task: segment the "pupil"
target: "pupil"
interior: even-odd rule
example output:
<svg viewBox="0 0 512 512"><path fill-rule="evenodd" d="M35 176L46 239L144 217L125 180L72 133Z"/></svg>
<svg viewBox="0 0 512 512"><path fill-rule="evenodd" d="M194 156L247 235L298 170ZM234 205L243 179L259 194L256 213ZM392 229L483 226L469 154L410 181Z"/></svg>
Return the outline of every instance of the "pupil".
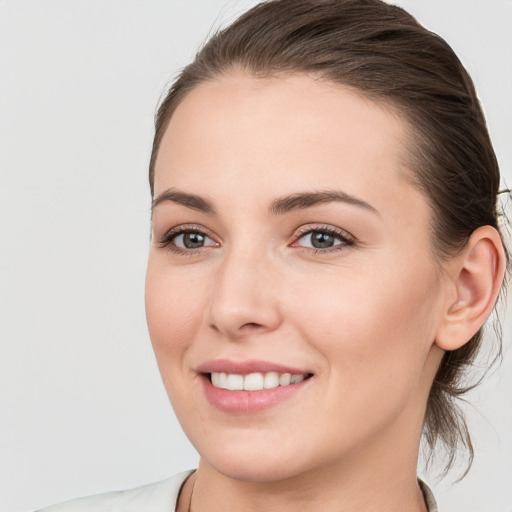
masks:
<svg viewBox="0 0 512 512"><path fill-rule="evenodd" d="M204 244L204 236L198 233L186 233L183 238L183 243L185 247L190 248L198 248L203 246Z"/></svg>
<svg viewBox="0 0 512 512"><path fill-rule="evenodd" d="M313 247L318 248L328 248L333 246L334 240L333 236L327 233L320 232L316 232L312 234L312 243Z"/></svg>

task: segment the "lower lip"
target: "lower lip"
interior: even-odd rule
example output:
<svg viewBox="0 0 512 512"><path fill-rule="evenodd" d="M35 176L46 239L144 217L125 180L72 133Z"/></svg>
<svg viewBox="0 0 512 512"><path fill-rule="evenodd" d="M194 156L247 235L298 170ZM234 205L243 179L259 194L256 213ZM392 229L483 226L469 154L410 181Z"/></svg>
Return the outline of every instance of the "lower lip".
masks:
<svg viewBox="0 0 512 512"><path fill-rule="evenodd" d="M306 379L298 383L278 387L270 389L266 389L255 391L233 391L214 387L207 375L201 375L202 386L209 402L218 409L223 412L235 414L250 414L265 410L281 403L290 398L306 386L311 378Z"/></svg>

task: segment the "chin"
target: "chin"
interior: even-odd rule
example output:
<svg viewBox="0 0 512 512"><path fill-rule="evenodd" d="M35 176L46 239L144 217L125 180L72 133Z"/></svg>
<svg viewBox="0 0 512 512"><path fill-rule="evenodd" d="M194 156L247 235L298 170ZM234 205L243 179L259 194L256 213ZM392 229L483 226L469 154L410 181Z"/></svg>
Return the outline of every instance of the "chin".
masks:
<svg viewBox="0 0 512 512"><path fill-rule="evenodd" d="M283 480L303 471L304 452L301 453L302 457L297 456L297 447L283 442L283 438L279 438L275 432L255 431L236 432L231 431L223 432L208 438L201 437L199 442L195 442L194 436L188 436L201 457L201 464L205 464L226 477L237 481L258 482L267 482Z"/></svg>
<svg viewBox="0 0 512 512"><path fill-rule="evenodd" d="M224 432L208 441L203 438L200 443L194 444L201 457L201 464L205 464L224 476L237 481L264 483L283 481L304 474L327 461L332 454L323 453L322 447L315 451L312 442L309 446L301 438L295 437L288 431L288 436L281 433L262 430L257 432Z"/></svg>
<svg viewBox="0 0 512 512"><path fill-rule="evenodd" d="M213 460L205 460L206 463L212 467L219 473L226 477L237 481L263 483L282 481L298 475L304 471L295 464L291 465L287 462L283 461L271 460L267 457L250 458L230 457L226 455Z"/></svg>

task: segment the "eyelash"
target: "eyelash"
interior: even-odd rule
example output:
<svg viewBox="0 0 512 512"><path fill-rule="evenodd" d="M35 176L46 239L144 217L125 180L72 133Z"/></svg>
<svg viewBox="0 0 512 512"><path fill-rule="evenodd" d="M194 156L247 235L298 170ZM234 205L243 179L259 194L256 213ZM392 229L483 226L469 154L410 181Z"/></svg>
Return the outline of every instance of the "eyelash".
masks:
<svg viewBox="0 0 512 512"><path fill-rule="evenodd" d="M312 227L308 226L300 229L294 236L294 242L290 245L293 247L299 247L304 251L315 254L324 254L342 250L347 247L353 246L357 243L353 236L346 232L337 228L323 225ZM165 248L174 253L182 255L192 256L208 247L203 247L187 249L180 248L173 243L176 238L181 235L196 233L212 240L214 239L204 230L193 225L189 226L183 225L168 230L158 241L158 247ZM321 233L329 235L341 241L340 243L328 248L316 248L297 245L300 240L312 233Z"/></svg>
<svg viewBox="0 0 512 512"><path fill-rule="evenodd" d="M181 255L192 256L196 254L205 247L201 247L196 249L184 249L177 246L173 243L178 236L186 234L198 234L210 239L213 240L204 229L201 229L196 226L181 225L181 226L176 227L169 230L162 236L158 242L158 247L162 248L166 248L171 252Z"/></svg>
<svg viewBox="0 0 512 512"><path fill-rule="evenodd" d="M342 250L347 247L355 246L356 241L354 237L348 233L338 228L322 225L324 226L318 226L312 227L308 226L300 229L295 236L295 240L291 246L298 246L296 244L308 234L321 233L329 235L341 241L340 243L328 248L318 248L299 246L301 249L314 254L323 254L330 253Z"/></svg>

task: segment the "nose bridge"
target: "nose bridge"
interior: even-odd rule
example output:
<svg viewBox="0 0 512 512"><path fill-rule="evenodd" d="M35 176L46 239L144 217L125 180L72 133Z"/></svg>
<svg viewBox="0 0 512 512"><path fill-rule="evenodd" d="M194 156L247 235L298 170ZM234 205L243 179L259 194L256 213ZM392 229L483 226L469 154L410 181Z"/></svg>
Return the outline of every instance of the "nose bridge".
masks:
<svg viewBox="0 0 512 512"><path fill-rule="evenodd" d="M234 338L257 331L261 332L273 330L277 327L280 321L278 307L273 290L275 270L271 257L262 250L258 250L252 244L244 246L233 247L226 252L217 270L214 289L211 298L208 321L210 326L228 336Z"/></svg>

